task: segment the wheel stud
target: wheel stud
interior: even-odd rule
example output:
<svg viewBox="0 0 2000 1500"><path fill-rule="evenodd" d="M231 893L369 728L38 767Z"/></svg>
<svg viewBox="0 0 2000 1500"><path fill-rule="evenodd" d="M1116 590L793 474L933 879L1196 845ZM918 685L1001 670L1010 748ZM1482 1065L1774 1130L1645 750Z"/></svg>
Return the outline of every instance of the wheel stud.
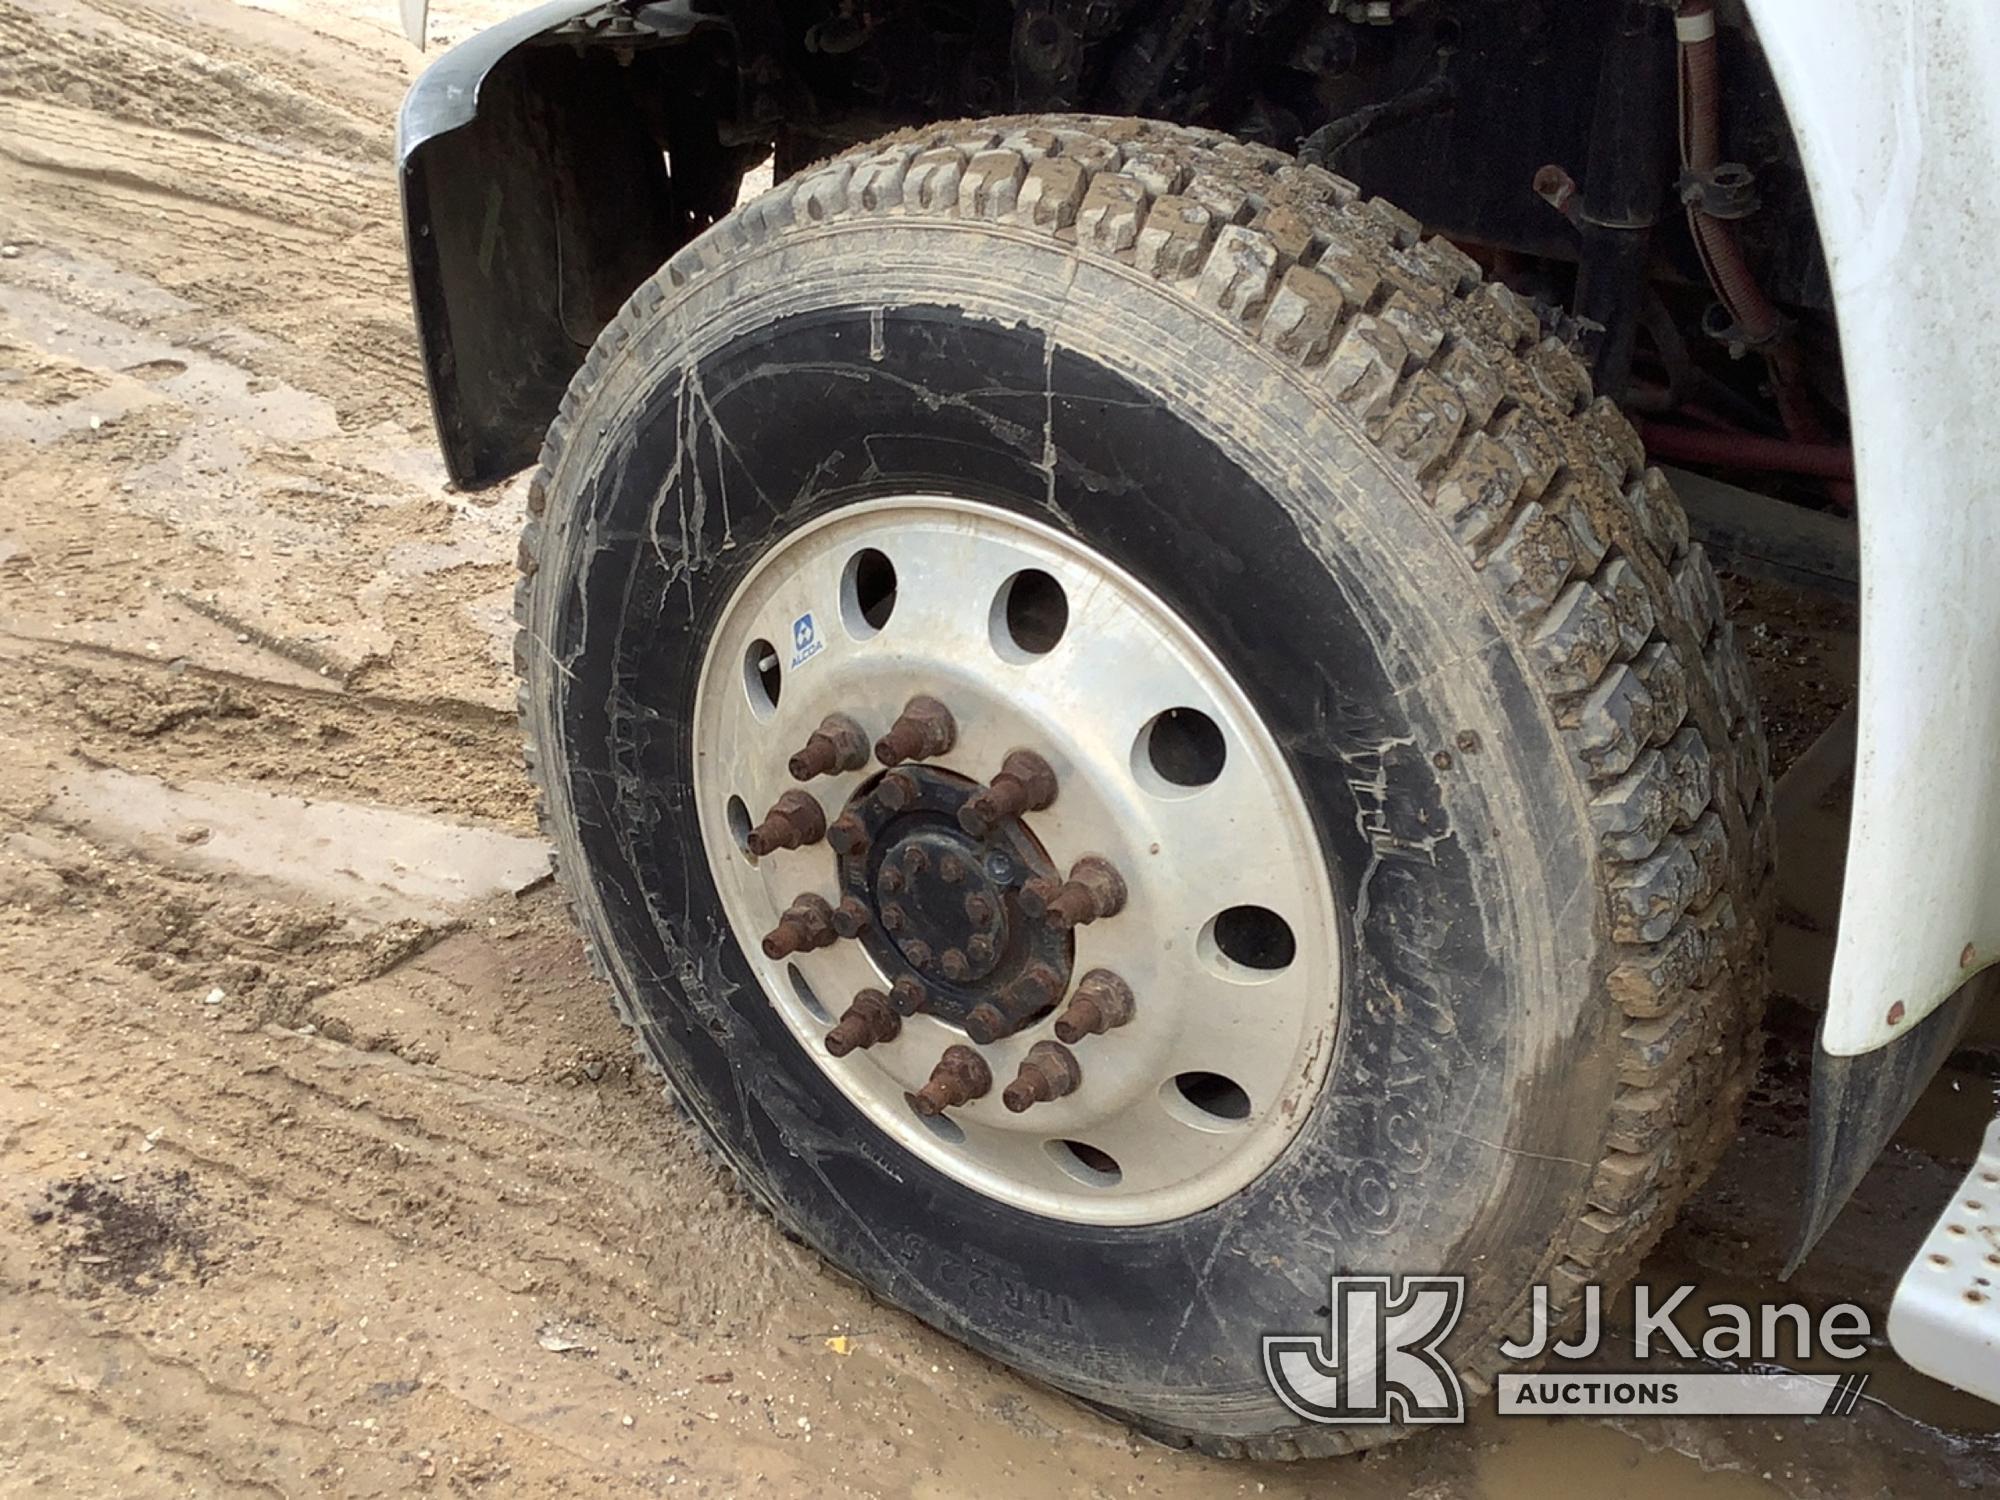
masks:
<svg viewBox="0 0 2000 1500"><path fill-rule="evenodd" d="M803 782L831 772L855 770L866 764L870 752L866 733L854 719L844 714L835 713L825 717L800 750L789 758L788 768L793 778Z"/></svg>
<svg viewBox="0 0 2000 1500"><path fill-rule="evenodd" d="M854 896L847 896L832 910L831 923L838 936L845 938L855 938L868 929L872 922L872 917L867 905Z"/></svg>
<svg viewBox="0 0 2000 1500"><path fill-rule="evenodd" d="M1104 969L1093 969L1084 975L1068 1005L1053 1025L1057 1038L1065 1044L1074 1044L1086 1036L1103 1033L1131 1021L1135 1008L1135 998L1129 985L1119 975Z"/></svg>
<svg viewBox="0 0 2000 1500"><path fill-rule="evenodd" d="M982 838L1005 819L1048 807L1055 799L1058 790L1056 775L1045 759L1031 750L1014 750L1005 757L1001 770L986 788L975 794L958 811L959 824L969 834Z"/></svg>
<svg viewBox="0 0 2000 1500"><path fill-rule="evenodd" d="M878 989L867 988L860 991L825 1039L826 1050L835 1057L843 1057L857 1048L865 1048L894 1039L900 1031L901 1019L892 1007L888 996Z"/></svg>
<svg viewBox="0 0 2000 1500"><path fill-rule="evenodd" d="M865 854L870 842L868 832L862 821L852 810L841 814L826 831L827 840L836 853L844 856Z"/></svg>
<svg viewBox="0 0 2000 1500"><path fill-rule="evenodd" d="M761 857L780 849L794 849L817 842L828 833L826 818L819 803L808 793L794 789L781 794L763 820L746 835L745 844L751 854Z"/></svg>
<svg viewBox="0 0 2000 1500"><path fill-rule="evenodd" d="M930 1009L931 997L920 981L909 975L902 975L895 980L890 989L890 1002L899 1015L910 1016Z"/></svg>
<svg viewBox="0 0 2000 1500"><path fill-rule="evenodd" d="M1059 884L1049 877L1038 877L1024 884L1020 896L1022 908L1031 918L1042 918L1059 930L1066 930L1117 914L1127 902L1127 887L1114 866L1096 856L1087 856L1072 865L1068 880Z"/></svg>
<svg viewBox="0 0 2000 1500"><path fill-rule="evenodd" d="M1046 964L1034 963L994 1000L982 1001L967 1014L963 1024L971 1040L984 1045L1011 1034L1031 1018L1045 1011L1061 996L1062 977Z"/></svg>
<svg viewBox="0 0 2000 1500"><path fill-rule="evenodd" d="M945 978L956 981L962 981L967 978L971 970L971 964L965 951L955 947L946 949L939 957L939 968Z"/></svg>
<svg viewBox="0 0 2000 1500"><path fill-rule="evenodd" d="M948 709L935 698L919 695L908 700L902 713L875 746L876 757L883 765L893 767L906 761L928 759L948 753L956 739L956 724Z"/></svg>
<svg viewBox="0 0 2000 1500"><path fill-rule="evenodd" d="M925 1085L917 1092L906 1095L907 1101L919 1115L934 1118L948 1109L976 1100L990 1091L992 1084L991 1070L985 1059L971 1047L958 1044L946 1049Z"/></svg>
<svg viewBox="0 0 2000 1500"><path fill-rule="evenodd" d="M1063 1043L1044 1040L1035 1043L1022 1061L1016 1079L1003 1090L1002 1102L1011 1113L1022 1113L1037 1103L1062 1097L1076 1091L1082 1080L1082 1071L1076 1058Z"/></svg>
<svg viewBox="0 0 2000 1500"><path fill-rule="evenodd" d="M840 935L834 925L832 908L821 896L809 893L799 896L781 916L776 927L761 939L762 952L772 960L782 959L798 951L823 948L837 941Z"/></svg>
<svg viewBox="0 0 2000 1500"><path fill-rule="evenodd" d="M908 807L918 798L921 790L916 781L905 772L893 771L881 779L872 795L875 802L884 810L892 813L901 811Z"/></svg>

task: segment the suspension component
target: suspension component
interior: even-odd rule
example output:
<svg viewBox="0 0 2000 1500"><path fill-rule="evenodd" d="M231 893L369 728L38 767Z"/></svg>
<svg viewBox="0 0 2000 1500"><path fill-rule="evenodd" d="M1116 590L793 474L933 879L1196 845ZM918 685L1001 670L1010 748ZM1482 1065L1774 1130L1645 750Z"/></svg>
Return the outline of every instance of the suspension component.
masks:
<svg viewBox="0 0 2000 1500"><path fill-rule="evenodd" d="M879 989L865 988L857 992L852 1002L825 1039L826 1050L835 1057L843 1057L853 1050L893 1040L900 1032L901 1018L892 1007L889 996Z"/></svg>
<svg viewBox="0 0 2000 1500"><path fill-rule="evenodd" d="M1023 911L1033 918L1042 918L1058 930L1066 930L1117 914L1127 902L1127 886L1118 872L1107 860L1089 855L1074 863L1066 881L1059 883L1045 876L1025 882L1019 897Z"/></svg>
<svg viewBox="0 0 2000 1500"><path fill-rule="evenodd" d="M833 909L825 899L813 893L806 893L796 898L781 916L776 927L761 939L762 952L771 960L781 959L801 950L813 950L829 946L841 937L833 921Z"/></svg>
<svg viewBox="0 0 2000 1500"><path fill-rule="evenodd" d="M959 826L974 837L984 837L1003 820L1046 808L1055 800L1058 788L1056 775L1045 759L1032 750L1014 750L1006 755L1001 769L988 786L968 800L958 811Z"/></svg>
<svg viewBox="0 0 2000 1500"><path fill-rule="evenodd" d="M752 855L762 857L780 849L789 850L816 843L827 834L828 827L824 812L817 800L804 791L793 789L782 793L760 823L745 836L745 845Z"/></svg>
<svg viewBox="0 0 2000 1500"><path fill-rule="evenodd" d="M1082 1083L1082 1070L1073 1053L1061 1042L1042 1040L1033 1044L1021 1064L1016 1077L1003 1091L1002 1102L1011 1113L1022 1113L1037 1103L1056 1099L1074 1092Z"/></svg>
<svg viewBox="0 0 2000 1500"><path fill-rule="evenodd" d="M971 1047L956 1043L945 1050L927 1082L917 1092L906 1094L906 1100L917 1113L926 1117L934 1117L949 1109L975 1100L990 1092L992 1085L991 1069L985 1059Z"/></svg>
<svg viewBox="0 0 2000 1500"><path fill-rule="evenodd" d="M906 761L930 759L948 753L956 741L956 724L949 710L937 699L923 694L909 699L902 713L875 745L876 758L885 766L894 767Z"/></svg>
<svg viewBox="0 0 2000 1500"><path fill-rule="evenodd" d="M1103 1033L1130 1021L1135 1011L1135 997L1128 983L1115 973L1101 968L1091 970L1084 975L1069 1003L1053 1025L1057 1038L1065 1044L1075 1044L1086 1036Z"/></svg>
<svg viewBox="0 0 2000 1500"><path fill-rule="evenodd" d="M788 769L794 780L806 781L825 774L856 770L866 764L870 752L866 733L852 717L838 712L826 716L801 749L789 758Z"/></svg>
<svg viewBox="0 0 2000 1500"><path fill-rule="evenodd" d="M851 895L843 898L833 909L831 919L834 930L841 938L855 938L868 929L873 919L867 905L858 898Z"/></svg>

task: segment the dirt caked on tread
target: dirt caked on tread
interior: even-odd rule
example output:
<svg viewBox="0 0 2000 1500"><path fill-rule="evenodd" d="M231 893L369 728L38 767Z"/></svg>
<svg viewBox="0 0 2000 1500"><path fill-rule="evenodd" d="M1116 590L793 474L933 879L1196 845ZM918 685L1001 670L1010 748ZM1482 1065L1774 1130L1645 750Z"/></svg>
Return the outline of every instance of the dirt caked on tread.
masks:
<svg viewBox="0 0 2000 1500"><path fill-rule="evenodd" d="M1049 241L1071 255L1117 264L1316 383L1329 418L1372 446L1408 497L1448 535L1506 622L1568 751L1574 792L1597 840L1597 876L1617 1085L1585 1211L1556 1231L1549 1275L1557 1305L1588 1282L1621 1282L1722 1152L1754 1068L1772 844L1769 775L1756 706L1714 572L1660 471L1648 467L1636 432L1524 299L1484 277L1470 256L1334 174L1213 132L1126 120L1044 117L951 123L897 135L798 173L689 244L639 290L591 351L550 430L530 489L516 608L528 768L547 787L527 686L544 510L567 451L593 436L578 418L639 324L753 247L824 224L917 218ZM1394 1429L1303 1427L1256 1437L1223 1437L1133 1417L1155 1436L1222 1454L1277 1458L1342 1451L1384 1440ZM1480 1390L1499 1364L1496 1353L1463 1373ZM641 1010L620 999L620 1014L654 1047Z"/></svg>

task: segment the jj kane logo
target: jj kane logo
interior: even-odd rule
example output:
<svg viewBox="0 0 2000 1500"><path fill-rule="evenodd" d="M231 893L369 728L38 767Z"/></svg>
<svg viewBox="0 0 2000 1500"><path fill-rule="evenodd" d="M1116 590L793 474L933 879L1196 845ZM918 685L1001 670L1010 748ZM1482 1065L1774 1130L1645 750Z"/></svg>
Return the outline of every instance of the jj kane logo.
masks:
<svg viewBox="0 0 2000 1500"><path fill-rule="evenodd" d="M1815 1316L1799 1303L1770 1304L1755 1310L1733 1303L1710 1304L1700 1324L1681 1322L1695 1288L1683 1286L1662 1297L1644 1284L1634 1288L1632 1354L1643 1361L1658 1354L1711 1365L1707 1370L1507 1372L1495 1381L1500 1414L1844 1415L1856 1409L1867 1374L1810 1375L1771 1366L1821 1355L1848 1360L1864 1354L1870 1329L1866 1311L1843 1302ZM1330 1277L1325 1333L1265 1335L1262 1342L1263 1367L1272 1390L1286 1407L1305 1420L1329 1424L1439 1424L1465 1421L1466 1406L1461 1378L1441 1348L1465 1312L1465 1277L1358 1275ZM1599 1353L1604 1343L1602 1288L1584 1288L1581 1329L1568 1341L1555 1341L1548 1289L1533 1288L1527 1337L1497 1345L1505 1361L1584 1360Z"/></svg>

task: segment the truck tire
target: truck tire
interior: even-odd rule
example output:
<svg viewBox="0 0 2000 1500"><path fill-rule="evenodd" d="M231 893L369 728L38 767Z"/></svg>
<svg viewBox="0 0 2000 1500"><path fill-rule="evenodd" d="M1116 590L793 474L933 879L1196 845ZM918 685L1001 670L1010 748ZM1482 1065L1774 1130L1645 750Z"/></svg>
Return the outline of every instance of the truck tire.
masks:
<svg viewBox="0 0 2000 1500"><path fill-rule="evenodd" d="M521 720L564 890L637 1043L743 1183L788 1230L877 1295L981 1351L1167 1441L1262 1458L1349 1452L1405 1429L1307 1420L1273 1394L1259 1351L1264 1334L1324 1334L1333 1274L1463 1275L1463 1312L1443 1348L1472 1396L1488 1388L1540 1282L1560 1316L1590 1284L1623 1281L1727 1143L1754 1065L1771 855L1768 772L1755 706L1711 566L1628 424L1529 306L1452 245L1334 175L1212 132L1131 121L1049 116L944 124L888 138L793 176L677 253L607 328L565 397L531 485L517 605Z"/></svg>

